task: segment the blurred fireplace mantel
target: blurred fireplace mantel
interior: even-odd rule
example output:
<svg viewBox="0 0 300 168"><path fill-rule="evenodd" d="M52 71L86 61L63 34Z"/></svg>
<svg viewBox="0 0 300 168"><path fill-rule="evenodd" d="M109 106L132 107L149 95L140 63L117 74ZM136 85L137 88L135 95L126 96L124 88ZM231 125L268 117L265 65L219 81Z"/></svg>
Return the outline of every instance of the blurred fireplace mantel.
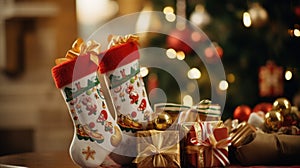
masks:
<svg viewBox="0 0 300 168"><path fill-rule="evenodd" d="M10 37L10 45L15 45L11 48L20 49L22 52L22 48L24 40L22 40L22 24L28 20L29 21L40 18L47 18L56 16L58 12L58 7L56 4L48 2L28 2L30 1L23 2L19 2L15 0L0 0L0 69L5 71L9 71L14 74L18 69L19 63L17 62L19 57L22 57L23 54L15 51L11 54L8 53L8 46L7 42ZM16 22L21 21L21 23L15 23L12 29L10 26L8 31L7 26L7 21L16 19ZM9 32L16 31L11 33L7 33Z"/></svg>

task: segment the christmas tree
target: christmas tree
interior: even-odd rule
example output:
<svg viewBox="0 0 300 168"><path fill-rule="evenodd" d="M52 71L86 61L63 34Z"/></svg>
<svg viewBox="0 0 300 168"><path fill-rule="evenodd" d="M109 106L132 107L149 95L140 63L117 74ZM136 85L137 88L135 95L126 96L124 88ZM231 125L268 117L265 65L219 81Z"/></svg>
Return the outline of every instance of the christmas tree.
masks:
<svg viewBox="0 0 300 168"><path fill-rule="evenodd" d="M226 80L228 87L224 88L227 92L227 99L223 114L223 118L231 117L235 107L242 104L246 104L252 107L261 102L272 102L278 97L287 97L291 102L299 90L300 40L299 33L300 25L298 24L300 19L300 3L294 0L280 1L281 0L269 1L262 0L252 1L230 1L226 0L221 2L216 0L203 1L189 0L185 1L179 0L168 0L164 1L152 0L153 10L162 11L167 7L171 7L175 14L183 16L194 24L198 25L213 43L222 61L226 76ZM260 81L259 76L261 67L266 66L268 61L273 61L278 67L282 68L282 81L274 81L277 82L282 82L283 92L279 94L260 95ZM176 80L166 72L155 68L150 68L150 75L145 77L146 85L150 82L155 77L157 87L161 88L166 94L168 102L174 102L181 103L178 88L176 84ZM183 43L180 47L177 43L175 46L182 49L185 55L184 61L191 67L197 67L201 73L201 78L197 79L201 99L210 98L210 81L202 61L198 60L194 52L190 52ZM157 46L169 49L172 42L168 41L168 36L155 36L150 36L148 46ZM263 80L271 80L271 77L264 76ZM184 3L185 5L178 5L178 3ZM249 21L252 23L247 23L247 16Z"/></svg>

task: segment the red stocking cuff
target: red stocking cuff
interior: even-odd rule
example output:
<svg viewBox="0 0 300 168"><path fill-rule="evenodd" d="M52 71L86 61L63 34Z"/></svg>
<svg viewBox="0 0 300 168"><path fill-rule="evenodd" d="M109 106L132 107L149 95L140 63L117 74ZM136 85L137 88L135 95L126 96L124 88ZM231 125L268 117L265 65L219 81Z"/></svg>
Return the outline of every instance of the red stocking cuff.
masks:
<svg viewBox="0 0 300 168"><path fill-rule="evenodd" d="M62 64L56 65L56 66L52 68L52 75L55 82L57 88L60 88L70 83L83 77L96 71L97 71L97 65L91 61L90 62L90 58L88 54L84 55L82 55L70 61L64 62Z"/></svg>
<svg viewBox="0 0 300 168"><path fill-rule="evenodd" d="M100 62L99 69L101 73L105 73L112 70L116 69L117 67L125 65L137 59L139 59L139 54L137 44L133 42L128 42L130 43L125 43L111 48L105 52L101 53L100 56Z"/></svg>

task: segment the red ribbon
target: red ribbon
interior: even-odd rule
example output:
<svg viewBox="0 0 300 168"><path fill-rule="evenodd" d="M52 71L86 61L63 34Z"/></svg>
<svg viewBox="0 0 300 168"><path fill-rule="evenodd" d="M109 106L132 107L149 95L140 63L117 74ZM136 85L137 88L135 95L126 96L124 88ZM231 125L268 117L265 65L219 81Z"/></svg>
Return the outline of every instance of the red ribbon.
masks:
<svg viewBox="0 0 300 168"><path fill-rule="evenodd" d="M214 167L215 161L214 163L215 158L224 166L228 165L230 163L227 157L222 151L223 150L228 150L228 148L227 148L231 143L231 137L228 137L224 139L217 141L215 136L213 132L213 126L208 122L204 122L198 123L197 121L194 126L196 135L197 136L190 139L191 143L195 145L203 147L208 153L205 155L211 158L209 159L204 159L210 161L210 167Z"/></svg>

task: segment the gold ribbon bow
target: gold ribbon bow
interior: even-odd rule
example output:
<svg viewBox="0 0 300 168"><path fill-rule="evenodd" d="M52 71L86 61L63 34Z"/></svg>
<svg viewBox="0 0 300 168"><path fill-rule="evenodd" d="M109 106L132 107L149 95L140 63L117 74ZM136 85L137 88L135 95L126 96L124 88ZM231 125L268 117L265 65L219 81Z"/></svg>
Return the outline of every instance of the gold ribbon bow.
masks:
<svg viewBox="0 0 300 168"><path fill-rule="evenodd" d="M138 142L138 149L140 152L139 151L138 155L134 161L134 163L140 163L142 162L146 164L144 166L149 163L150 163L155 167L165 167L171 164L174 164L180 167L179 154L179 147L178 138L173 138L175 137L170 138L170 134L166 134L166 132L160 132L149 130L151 131L139 131L139 134L144 136L140 136L137 138L140 138L140 142ZM172 136L174 136L174 134L178 136L179 135L174 132L172 132Z"/></svg>
<svg viewBox="0 0 300 168"><path fill-rule="evenodd" d="M93 40L89 41L86 43L85 44L82 38L78 38L73 44L71 49L67 51L67 52L64 58L59 58L55 60L56 65L60 64L67 61L74 59L80 55L89 54L90 56L91 61L98 65L98 56L96 55L100 54L101 50L101 45L95 41Z"/></svg>
<svg viewBox="0 0 300 168"><path fill-rule="evenodd" d="M204 155L203 159L206 159L202 161L200 156L198 159L203 166L208 166L212 167L215 166L215 158L223 165L221 166L225 166L229 164L229 161L227 157L222 151L223 150L228 150L228 147L231 143L231 137L230 137L217 141L213 133L213 130L211 126L210 128L210 124L206 125L206 126L202 123L195 123L194 127L196 135L196 137L191 139L191 143L195 145L196 146L187 146L187 153L190 154L196 152L202 152ZM208 163L204 163L206 162L204 161L208 161Z"/></svg>
<svg viewBox="0 0 300 168"><path fill-rule="evenodd" d="M109 48L122 44L129 42L134 42L138 44L139 38L138 36L132 34L128 34L128 35L123 36L125 37L121 36L113 35L109 35L108 39L109 43L108 48Z"/></svg>

